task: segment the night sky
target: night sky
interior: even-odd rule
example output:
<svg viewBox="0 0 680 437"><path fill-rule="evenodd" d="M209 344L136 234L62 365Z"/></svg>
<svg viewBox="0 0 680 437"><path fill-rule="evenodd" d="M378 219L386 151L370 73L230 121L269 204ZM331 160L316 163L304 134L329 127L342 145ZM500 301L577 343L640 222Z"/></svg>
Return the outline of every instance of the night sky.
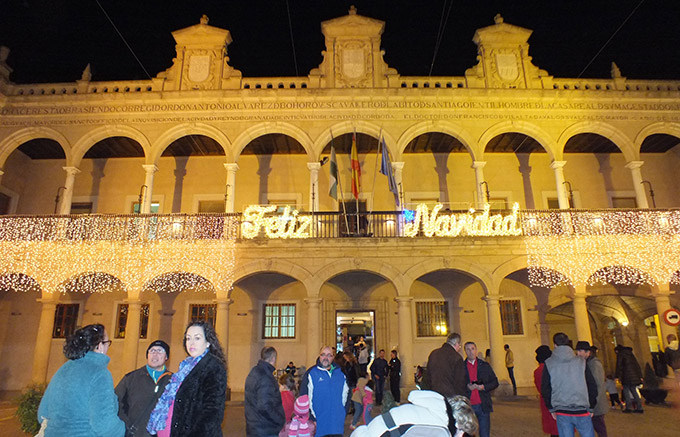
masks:
<svg viewBox="0 0 680 437"><path fill-rule="evenodd" d="M612 60L617 63L623 75L631 79L680 79L680 0L570 0L445 1L441 0L356 0L352 1L328 0L213 0L98 0L143 64L142 68L94 0L0 0L0 44L11 48L8 64L14 69L11 80L16 83L72 82L80 78L82 70L90 62L94 80L148 79L144 69L153 77L170 66L175 52L171 31L197 24L202 14L209 15L211 25L230 30L234 41L229 47L230 66L242 71L244 77L265 76L305 76L320 63L324 43L320 28L322 21L345 15L352 4L356 5L359 14L386 21L382 43L386 62L402 75L428 76L443 15L446 25L431 75L461 76L476 63L476 47L471 40L476 29L492 25L495 13L501 13L505 22L534 30L529 42L534 64L556 77L609 78ZM287 9L290 13L297 65L294 60ZM633 14L602 51L598 53L634 10Z"/></svg>

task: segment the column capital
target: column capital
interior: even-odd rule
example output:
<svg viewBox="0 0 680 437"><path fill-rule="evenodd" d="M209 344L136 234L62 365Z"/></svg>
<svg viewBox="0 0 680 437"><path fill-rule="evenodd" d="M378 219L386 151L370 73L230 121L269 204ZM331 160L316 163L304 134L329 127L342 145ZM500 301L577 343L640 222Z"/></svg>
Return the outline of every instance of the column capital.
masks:
<svg viewBox="0 0 680 437"><path fill-rule="evenodd" d="M317 297L309 297L302 300L308 305L311 306L317 306L321 304L322 300L321 298Z"/></svg>
<svg viewBox="0 0 680 437"><path fill-rule="evenodd" d="M154 164L144 164L142 166L144 170L147 174L152 174L158 171L158 167Z"/></svg>
<svg viewBox="0 0 680 437"><path fill-rule="evenodd" d="M230 305L234 302L233 299L229 298L217 298L213 301L218 304L223 304Z"/></svg>
<svg viewBox="0 0 680 437"><path fill-rule="evenodd" d="M495 295L486 295L481 299L488 303L487 304L496 304L500 303L498 302L505 296L493 294Z"/></svg>
<svg viewBox="0 0 680 437"><path fill-rule="evenodd" d="M584 300L592 295L591 293L583 292L574 292L570 294L570 296L572 299L573 300L579 300L583 299Z"/></svg>
<svg viewBox="0 0 680 437"><path fill-rule="evenodd" d="M391 163L393 170L403 170L403 169L405 162L393 162Z"/></svg>
<svg viewBox="0 0 680 437"><path fill-rule="evenodd" d="M229 172L235 172L240 169L237 163L224 163L224 165L225 169Z"/></svg>
<svg viewBox="0 0 680 437"><path fill-rule="evenodd" d="M321 164L318 162L307 162L307 167L310 171L311 172L315 171L319 171Z"/></svg>
<svg viewBox="0 0 680 437"><path fill-rule="evenodd" d="M480 168L484 168L487 163L486 161L473 161L471 167L475 169Z"/></svg>
<svg viewBox="0 0 680 437"><path fill-rule="evenodd" d="M631 169L637 169L641 167L644 163L644 161L630 161L626 163L625 168Z"/></svg>
<svg viewBox="0 0 680 437"><path fill-rule="evenodd" d="M564 167L566 165L567 161L552 161L550 165L551 168L554 169L560 169Z"/></svg>
<svg viewBox="0 0 680 437"><path fill-rule="evenodd" d="M400 305L407 304L409 304L414 301L414 298L411 296L397 296L393 299Z"/></svg>
<svg viewBox="0 0 680 437"><path fill-rule="evenodd" d="M137 297L129 297L125 299L125 303L130 304L128 305L132 305L136 304L139 305L143 302Z"/></svg>
<svg viewBox="0 0 680 437"><path fill-rule="evenodd" d="M651 292L651 296L653 297L662 296L669 296L673 294L675 294L673 290L670 289L670 283L659 283L656 287L652 288Z"/></svg>
<svg viewBox="0 0 680 437"><path fill-rule="evenodd" d="M65 166L61 168L68 173L67 174L71 175L75 175L81 172L81 170L76 167L70 166Z"/></svg>

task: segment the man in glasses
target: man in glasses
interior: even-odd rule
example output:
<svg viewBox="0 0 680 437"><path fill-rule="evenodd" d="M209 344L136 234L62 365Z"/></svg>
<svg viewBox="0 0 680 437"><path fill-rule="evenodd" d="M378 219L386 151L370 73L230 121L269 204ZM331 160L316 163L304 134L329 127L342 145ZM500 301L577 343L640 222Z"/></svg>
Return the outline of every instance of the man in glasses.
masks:
<svg viewBox="0 0 680 437"><path fill-rule="evenodd" d="M119 400L119 417L126 423L126 436L149 436L146 428L150 414L164 390L172 374L166 368L166 363L169 357L170 348L168 344L161 340L155 340L149 346L146 353L147 359L146 365L129 373L120 381L115 390Z"/></svg>

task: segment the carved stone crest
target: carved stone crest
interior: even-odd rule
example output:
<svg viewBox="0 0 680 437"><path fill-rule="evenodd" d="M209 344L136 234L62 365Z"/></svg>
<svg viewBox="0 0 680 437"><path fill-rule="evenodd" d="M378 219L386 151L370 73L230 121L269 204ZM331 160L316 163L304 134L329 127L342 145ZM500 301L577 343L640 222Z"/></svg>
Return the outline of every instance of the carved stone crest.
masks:
<svg viewBox="0 0 680 437"><path fill-rule="evenodd" d="M502 80L507 81L512 81L516 80L519 76L519 71L517 63L517 57L515 53L496 53L495 56L496 66L496 70L498 75Z"/></svg>
<svg viewBox="0 0 680 437"><path fill-rule="evenodd" d="M210 76L211 58L209 55L192 55L189 59L189 63L188 76L189 80L196 83L204 82Z"/></svg>
<svg viewBox="0 0 680 437"><path fill-rule="evenodd" d="M372 70L370 63L370 53L369 48L366 42L354 40L345 42L337 48L335 63L336 77L339 84L352 87L362 86L366 86L370 85L370 74Z"/></svg>

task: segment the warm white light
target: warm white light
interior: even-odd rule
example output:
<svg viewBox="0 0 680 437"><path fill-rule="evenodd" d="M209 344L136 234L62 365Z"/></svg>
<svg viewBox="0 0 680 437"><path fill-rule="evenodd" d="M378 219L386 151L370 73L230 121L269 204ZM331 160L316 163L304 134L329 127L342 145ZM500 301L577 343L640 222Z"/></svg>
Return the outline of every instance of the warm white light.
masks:
<svg viewBox="0 0 680 437"><path fill-rule="evenodd" d="M442 237L456 237L461 235L474 236L516 236L522 234L519 218L519 206L516 202L513 206L513 214L505 216L499 215L489 215L490 208L489 203L485 205L481 213L475 213L475 209L470 209L469 213L438 215L444 205L437 203L430 212L427 204L418 205L413 220L404 225L404 235L410 237L416 237L422 228L422 234L427 237L437 236Z"/></svg>
<svg viewBox="0 0 680 437"><path fill-rule="evenodd" d="M627 327L629 325L629 321L627 320L623 320L620 322L622 326Z"/></svg>

